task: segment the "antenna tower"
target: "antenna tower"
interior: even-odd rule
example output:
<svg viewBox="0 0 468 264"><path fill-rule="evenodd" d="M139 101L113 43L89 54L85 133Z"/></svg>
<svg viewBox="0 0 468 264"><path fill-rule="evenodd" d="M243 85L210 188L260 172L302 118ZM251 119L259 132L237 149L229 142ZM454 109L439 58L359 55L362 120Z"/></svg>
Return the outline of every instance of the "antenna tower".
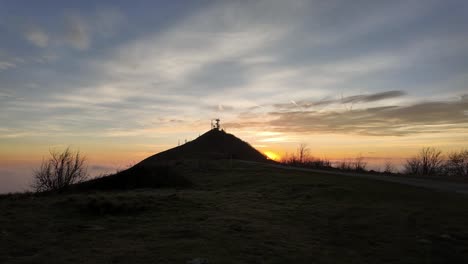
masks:
<svg viewBox="0 0 468 264"><path fill-rule="evenodd" d="M213 129L220 130L220 119L218 118L214 119L212 119L211 122L211 128Z"/></svg>

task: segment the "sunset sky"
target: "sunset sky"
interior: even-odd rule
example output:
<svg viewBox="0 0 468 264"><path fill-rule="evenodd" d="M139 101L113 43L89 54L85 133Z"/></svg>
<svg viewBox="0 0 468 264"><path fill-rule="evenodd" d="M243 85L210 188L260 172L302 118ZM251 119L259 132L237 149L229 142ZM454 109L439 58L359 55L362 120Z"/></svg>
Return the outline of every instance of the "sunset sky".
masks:
<svg viewBox="0 0 468 264"><path fill-rule="evenodd" d="M21 190L28 181L32 170L51 149L62 149L69 145L87 155L92 172L121 168L204 133L210 128L210 119L219 117L224 128L262 151L270 151L280 156L293 151L301 143L307 143L315 156L333 159L350 158L359 155L372 159L400 160L414 154L423 146L432 146L448 151L468 148L468 1L459 0L383 1L145 1L0 1L0 192Z"/></svg>

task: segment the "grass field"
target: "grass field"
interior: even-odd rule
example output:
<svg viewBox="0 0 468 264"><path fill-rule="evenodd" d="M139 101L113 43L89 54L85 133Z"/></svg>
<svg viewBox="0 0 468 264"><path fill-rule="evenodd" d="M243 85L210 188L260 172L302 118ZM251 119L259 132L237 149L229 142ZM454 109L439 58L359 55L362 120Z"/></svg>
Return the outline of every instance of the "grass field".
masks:
<svg viewBox="0 0 468 264"><path fill-rule="evenodd" d="M0 263L183 263L198 258L206 259L211 263L468 263L468 196L433 191L401 185L344 176L320 175L308 172L291 171L238 162L205 163L194 170L192 165L180 165L179 170L193 181L194 187L182 189L150 189L126 191L77 193L49 195L6 195L0 197Z"/></svg>

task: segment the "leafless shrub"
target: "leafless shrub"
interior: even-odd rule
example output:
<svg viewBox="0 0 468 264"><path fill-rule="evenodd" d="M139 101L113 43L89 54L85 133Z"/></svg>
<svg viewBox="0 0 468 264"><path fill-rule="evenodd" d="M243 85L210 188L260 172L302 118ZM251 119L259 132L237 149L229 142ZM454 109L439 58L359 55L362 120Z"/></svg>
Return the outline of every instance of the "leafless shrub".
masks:
<svg viewBox="0 0 468 264"><path fill-rule="evenodd" d="M301 143L298 148L297 151L297 155L300 163L303 163L310 159L310 150L307 145L308 144Z"/></svg>
<svg viewBox="0 0 468 264"><path fill-rule="evenodd" d="M297 162L296 158L294 154L285 153L281 158L280 163L287 165L293 165Z"/></svg>
<svg viewBox="0 0 468 264"><path fill-rule="evenodd" d="M412 157L414 158L407 159L405 164L404 165L404 172L405 174L416 175L420 174L420 170L421 166L420 160L416 157Z"/></svg>
<svg viewBox="0 0 468 264"><path fill-rule="evenodd" d="M306 144L300 144L297 149L296 153L290 154L286 153L281 160L280 163L291 166L307 167L312 168L327 168L331 167L331 163L328 159L322 158L315 158L310 155L310 150Z"/></svg>
<svg viewBox="0 0 468 264"><path fill-rule="evenodd" d="M294 166L304 165L305 162L310 159L310 150L307 145L308 144L301 143L298 147L295 154L294 153L289 155L288 153L285 154L281 161L281 163Z"/></svg>
<svg viewBox="0 0 468 264"><path fill-rule="evenodd" d="M419 175L425 175L427 176L440 174L442 170L443 166L443 161L442 152L436 148L430 147L426 147L421 149L418 155L414 157L407 160L405 166L405 170L404 170L406 174Z"/></svg>
<svg viewBox="0 0 468 264"><path fill-rule="evenodd" d="M338 163L337 162L336 168L347 171L360 171L358 172L366 171L367 163L366 161L365 163L365 158L360 155L356 157L356 158L348 160L348 159L343 160Z"/></svg>
<svg viewBox="0 0 468 264"><path fill-rule="evenodd" d="M352 169L355 171L365 171L367 166L367 162L365 162L364 157L360 155L355 158L353 163L352 164Z"/></svg>
<svg viewBox="0 0 468 264"><path fill-rule="evenodd" d="M444 171L447 175L452 176L468 176L468 151L467 149L457 152L453 152L448 155L448 158L444 166Z"/></svg>
<svg viewBox="0 0 468 264"><path fill-rule="evenodd" d="M394 165L393 164L393 163L387 160L384 165L383 172L389 174L395 173L396 170Z"/></svg>
<svg viewBox="0 0 468 264"><path fill-rule="evenodd" d="M328 168L332 167L331 162L331 161L325 158L313 158L306 164L309 164L310 167L321 168Z"/></svg>
<svg viewBox="0 0 468 264"><path fill-rule="evenodd" d="M73 184L81 182L87 178L87 168L85 164L85 158L80 155L79 151L73 151L67 148L62 153L50 150L50 158L43 161L39 169L34 171L32 188L37 192L61 190Z"/></svg>
<svg viewBox="0 0 468 264"><path fill-rule="evenodd" d="M341 170L347 170L349 171L353 169L353 165L351 161L347 160L343 160L338 163L337 168Z"/></svg>

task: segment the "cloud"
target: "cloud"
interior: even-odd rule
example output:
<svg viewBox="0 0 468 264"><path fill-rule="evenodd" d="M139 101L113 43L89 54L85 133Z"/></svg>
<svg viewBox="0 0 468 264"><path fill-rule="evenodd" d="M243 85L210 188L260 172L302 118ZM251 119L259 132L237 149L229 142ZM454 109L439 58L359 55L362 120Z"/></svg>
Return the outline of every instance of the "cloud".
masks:
<svg viewBox="0 0 468 264"><path fill-rule="evenodd" d="M87 25L81 17L76 15L70 15L66 17L66 23L67 25L66 30L66 34L65 36L67 40L74 48L83 50L88 48L90 44L91 38L89 34L89 30Z"/></svg>
<svg viewBox="0 0 468 264"><path fill-rule="evenodd" d="M16 66L16 64L8 61L0 61L0 71L3 71L11 68L15 68Z"/></svg>
<svg viewBox="0 0 468 264"><path fill-rule="evenodd" d="M287 104L287 108L280 104L273 106L282 108L281 111L275 111L264 114L245 112L239 114L238 120L226 123L225 127L238 129L247 128L254 128L285 133L299 133L314 134L327 133L378 136L403 136L426 133L464 133L468 127L468 95L462 95L458 99L433 101L418 101L404 105L389 105L381 104L377 107L362 107L354 110L338 109L321 111L304 109L300 109L292 104ZM395 92L391 92L368 95L359 99L366 101L380 100L403 95ZM336 103L337 99L326 100L327 103Z"/></svg>
<svg viewBox="0 0 468 264"><path fill-rule="evenodd" d="M440 133L452 131L462 131L468 127L468 118L464 113L468 108L468 97L465 95L458 100L444 101L420 102L404 106L386 106L367 108L349 111L328 111L324 112L312 111L299 111L273 112L269 113L272 119L263 123L276 131L282 131L312 133L342 133L383 136L399 136L422 133Z"/></svg>
<svg viewBox="0 0 468 264"><path fill-rule="evenodd" d="M223 123L223 126L229 129L240 129L244 128L263 127L261 126L266 127L268 124L264 122L260 121L240 121L236 122L229 122Z"/></svg>
<svg viewBox="0 0 468 264"><path fill-rule="evenodd" d="M341 99L341 102L346 103L370 102L374 102L383 100L388 99L400 97L406 95L406 93L402 91L386 91L388 92L373 93L375 94L365 95L360 95L345 97Z"/></svg>
<svg viewBox="0 0 468 264"><path fill-rule="evenodd" d="M217 5L186 17L167 29L156 34L148 34L140 38L123 43L107 56L103 58L97 58L90 67L110 86L125 84L130 89L140 89L142 93L177 98L190 102L190 106L201 115L210 115L212 111L232 112L229 105L243 106L252 104L249 99L241 98L249 96L244 90L251 90L254 86L261 89L254 82L252 74L252 66L269 64L272 60L272 56L259 56L252 59L252 55L257 54L279 39L285 32L285 28L280 26L276 27L269 24L246 24L245 14L239 13L241 17L235 20L228 13L232 13L232 3L226 7ZM262 79L271 75L263 74ZM188 104L184 103L181 107L186 108ZM222 109L218 106L222 101ZM214 106L214 108L206 107L206 105ZM264 82L263 86L270 85Z"/></svg>
<svg viewBox="0 0 468 264"><path fill-rule="evenodd" d="M44 48L48 46L49 42L49 36L42 30L39 27L35 26L31 26L25 33L25 38L31 43L39 47Z"/></svg>
<svg viewBox="0 0 468 264"><path fill-rule="evenodd" d="M66 65L81 70L73 71L73 78L57 69L43 67L29 76L41 75L41 87L34 90L38 98L30 98L21 105L9 105L7 110L14 109L31 122L52 121L57 125L73 120L75 125L87 130L89 125L131 130L142 124L147 125L162 115L171 119L196 120L211 118L214 111L221 112L220 117L238 127L247 124L285 130L281 123L293 122L297 118L298 124L290 124L294 131L301 121L307 121L305 131L346 131L360 134L358 127L352 127L351 120L361 126L363 133L370 133L365 126L366 118L376 112L394 113L400 108L404 89L422 98L441 95L425 93L422 88L414 88L418 81L413 81L412 77L424 80L430 76L421 67L439 64L423 62L436 61L446 48L457 53L461 46L457 40L448 48L439 44L447 42L432 35L422 37L411 29L404 33L394 28L402 28L413 20L418 20L431 9L407 8L406 3L370 4L370 10L354 4L320 3L309 1L288 2L280 1L227 2L223 1L179 15L176 19L148 26L149 19L129 19L129 28L125 23L126 17L117 10L107 9L73 13L65 17L66 22L62 32L49 36L49 46L55 45L61 49L69 46L92 53L93 46L100 47L90 62L87 57L76 58L72 52ZM98 41L115 33L122 34L109 45L96 45ZM25 108L32 112L43 111L44 115L36 120L25 114ZM358 108L349 113L343 109L343 104L359 104ZM383 34L393 34L403 33L393 38L381 38ZM338 97L344 89L350 96ZM455 65L448 65L447 69L460 69ZM85 122L79 122L79 116L86 118ZM406 82L400 75L410 76ZM450 59L440 62L450 64ZM385 84L385 78L392 80ZM12 67L4 64L3 68Z"/></svg>
<svg viewBox="0 0 468 264"><path fill-rule="evenodd" d="M29 21L21 23L21 30L23 37L30 43L38 47L43 48L52 46L57 47L71 47L80 50L88 50L91 46L93 40L102 40L113 36L121 30L121 26L126 20L125 15L118 10L113 8L102 8L84 13L76 10L72 10L64 14L54 14L54 18L59 27L49 26L44 29L44 24L41 25L41 20L35 21L33 25ZM16 30L13 22L11 28Z"/></svg>
<svg viewBox="0 0 468 264"><path fill-rule="evenodd" d="M9 100L14 100L18 99L16 95L15 97L15 92L11 90L5 89L0 89L0 100L4 99Z"/></svg>
<svg viewBox="0 0 468 264"><path fill-rule="evenodd" d="M229 105L221 104L221 103L217 105L212 105L206 106L207 109L212 111L219 112L230 112L235 110L235 107Z"/></svg>
<svg viewBox="0 0 468 264"><path fill-rule="evenodd" d="M306 109L314 107L321 107L333 104L363 103L376 102L389 99L398 98L406 95L406 92L397 90L389 91L369 94L363 95L356 95L339 98L335 98L327 97L317 101L310 100L294 101L293 100L289 103L285 103L273 104L273 107L279 109L295 109L299 108L302 109Z"/></svg>
<svg viewBox="0 0 468 264"><path fill-rule="evenodd" d="M110 36L114 35L118 31L120 26L126 21L126 17L119 11L115 9L99 9L96 13L93 19L92 24L93 31L99 35Z"/></svg>
<svg viewBox="0 0 468 264"><path fill-rule="evenodd" d="M126 21L126 17L119 11L111 8L99 9L92 13L85 15L77 12L65 15L65 29L64 36L65 42L72 46L74 49L85 50L89 49L93 41L93 40L111 37L119 31L119 27Z"/></svg>
<svg viewBox="0 0 468 264"><path fill-rule="evenodd" d="M5 56L5 58L0 58L0 72L16 68L20 70L25 67L22 66L24 66L38 64L44 64L58 59L58 56L52 53L42 53L44 54L26 56L22 57ZM30 85L25 85L28 86Z"/></svg>

